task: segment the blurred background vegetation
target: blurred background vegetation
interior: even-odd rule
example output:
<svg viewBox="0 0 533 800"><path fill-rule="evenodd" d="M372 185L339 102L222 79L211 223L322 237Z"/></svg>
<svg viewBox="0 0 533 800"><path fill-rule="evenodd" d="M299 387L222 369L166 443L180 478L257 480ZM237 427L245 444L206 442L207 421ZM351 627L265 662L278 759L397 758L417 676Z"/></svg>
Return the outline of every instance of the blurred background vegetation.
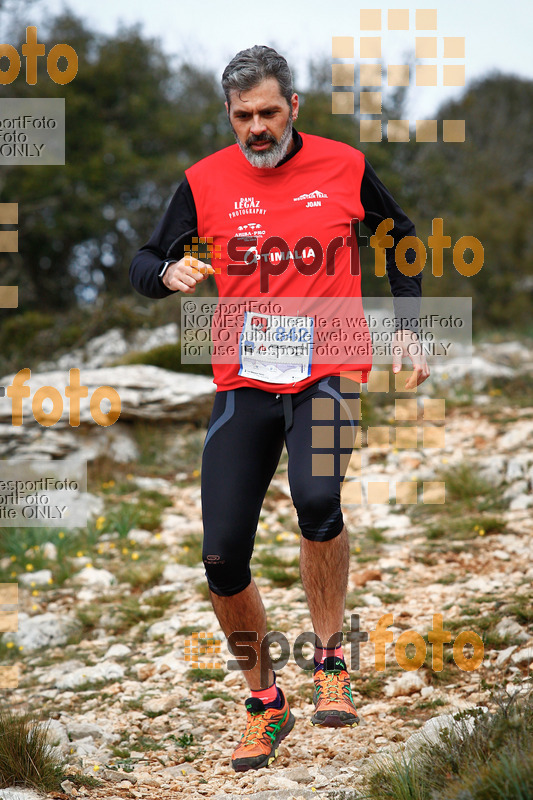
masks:
<svg viewBox="0 0 533 800"><path fill-rule="evenodd" d="M18 80L2 88L2 97L66 97L66 166L4 166L0 171L0 202L18 202L20 211L18 254L0 254L0 284L19 284L20 308L0 311L0 374L34 364L78 346L114 326L129 331L179 320L179 305L174 297L154 302L133 292L127 272L133 254L145 243L161 217L187 166L212 152L234 142L226 117L218 75L170 60L155 41L145 37L139 27L119 28L113 36L95 32L69 11L49 20L46 30L39 27L39 39L49 48L57 42L68 42L79 54L79 72L74 81L62 87L47 79L45 59L39 59L41 74L35 87ZM466 143L358 143L358 116L331 115L331 69L329 61L310 63L311 87L301 94L299 125L302 130L346 142L363 150L380 177L416 224L418 236L427 244L433 218L441 216L453 244L463 235L477 236L485 248L485 262L481 271L470 279L459 274L453 266L451 249L445 251L444 277L432 277L430 250L423 276L423 291L426 296L472 296L475 337L533 334L533 167L529 137L533 124L533 81L495 72L467 86L461 98L439 109L438 119L466 119ZM361 248L365 296L389 295L388 280L373 275L373 254ZM405 118L406 89L390 90L384 94L383 118ZM25 37L25 29L15 24L9 40L19 48ZM200 287L202 293L216 295L212 277Z"/></svg>

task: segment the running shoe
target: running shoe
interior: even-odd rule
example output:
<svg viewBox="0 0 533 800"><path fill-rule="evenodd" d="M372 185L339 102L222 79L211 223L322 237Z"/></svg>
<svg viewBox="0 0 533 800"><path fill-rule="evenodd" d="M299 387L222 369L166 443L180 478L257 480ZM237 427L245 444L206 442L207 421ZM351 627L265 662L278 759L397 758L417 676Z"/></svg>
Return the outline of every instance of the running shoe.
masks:
<svg viewBox="0 0 533 800"><path fill-rule="evenodd" d="M337 657L332 656L326 658L320 668L314 673L314 692L313 701L315 705L315 712L311 720L311 725L326 727L354 727L360 722L353 699L350 686L350 680L344 660Z"/></svg>
<svg viewBox="0 0 533 800"><path fill-rule="evenodd" d="M290 710L289 705L281 689L279 689L283 703L282 708L266 708L262 700L252 697L245 701L247 712L247 722L245 731L236 749L233 754L231 763L234 770L240 772L259 768L270 765L277 756L279 743L287 736L294 726L295 719Z"/></svg>

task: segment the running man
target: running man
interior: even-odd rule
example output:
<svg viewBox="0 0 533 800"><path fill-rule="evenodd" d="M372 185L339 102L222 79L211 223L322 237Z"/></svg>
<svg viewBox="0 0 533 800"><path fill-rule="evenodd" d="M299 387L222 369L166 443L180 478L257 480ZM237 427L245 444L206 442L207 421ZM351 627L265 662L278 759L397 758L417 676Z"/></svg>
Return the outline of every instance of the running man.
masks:
<svg viewBox="0 0 533 800"><path fill-rule="evenodd" d="M311 358L312 345L303 348L297 364L283 364L283 357L269 359L267 347L254 347L276 316L267 314L251 319L245 315L231 333L243 349L232 364L212 362L217 393L203 448L201 479L204 536L202 556L214 611L227 639L236 631L250 631L254 641L246 641L258 658L242 667L249 689L245 730L231 760L235 771L244 771L269 765L277 756L279 742L291 731L295 721L267 654L261 658L261 642L268 632L265 608L249 569L261 507L285 443L288 454L288 478L301 532L300 573L315 633L313 725L328 727L355 726L359 722L342 647L342 632L349 565L349 541L340 506L340 489L356 439L360 382L366 382L372 356L326 363ZM394 298L421 297L421 276L407 277L395 265L395 246L405 236L416 236L415 228L376 175L362 153L347 144L295 131L299 103L286 60L270 47L254 46L235 55L221 76L228 119L237 142L190 166L150 240L136 253L129 271L133 287L147 297L160 298L176 293L191 294L215 269L184 254L196 237L212 237L214 249L221 248L215 276L219 298L281 298L286 304L277 322L296 319L300 340L312 343L314 333L309 314L301 312L312 302L335 313L345 299L362 312L359 264L352 221L361 220L374 235L383 220L392 221L386 242L387 273ZM407 348L417 338L416 325L400 330L395 335L399 350L393 369L399 369L402 356L410 356L414 369L406 387L414 388L430 375L425 359ZM362 336L368 342L368 330L364 322ZM416 253L407 250L410 264Z"/></svg>

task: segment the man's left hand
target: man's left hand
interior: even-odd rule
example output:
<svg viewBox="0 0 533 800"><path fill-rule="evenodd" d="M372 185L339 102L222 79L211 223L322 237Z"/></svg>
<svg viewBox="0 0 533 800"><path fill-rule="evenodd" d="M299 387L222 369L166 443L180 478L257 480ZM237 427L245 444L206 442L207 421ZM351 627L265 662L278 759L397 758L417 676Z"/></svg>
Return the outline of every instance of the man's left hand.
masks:
<svg viewBox="0 0 533 800"><path fill-rule="evenodd" d="M393 341L393 372L396 373L401 370L402 360L403 356L408 356L413 363L414 371L405 384L405 390L411 390L419 385L429 377L430 373L418 334L408 329L404 329L396 331Z"/></svg>

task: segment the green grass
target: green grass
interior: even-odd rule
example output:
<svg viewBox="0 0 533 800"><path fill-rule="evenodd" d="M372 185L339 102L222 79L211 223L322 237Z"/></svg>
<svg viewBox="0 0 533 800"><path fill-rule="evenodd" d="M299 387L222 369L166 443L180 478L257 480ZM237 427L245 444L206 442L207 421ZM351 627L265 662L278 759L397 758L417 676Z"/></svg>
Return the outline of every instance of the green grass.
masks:
<svg viewBox="0 0 533 800"><path fill-rule="evenodd" d="M388 592L376 592L376 596L385 604L391 604L400 602L404 599L404 594L400 593Z"/></svg>
<svg viewBox="0 0 533 800"><path fill-rule="evenodd" d="M367 698L373 698L381 695L386 681L385 677L372 674L368 675L363 675L355 679L353 683L353 687L358 693Z"/></svg>
<svg viewBox="0 0 533 800"><path fill-rule="evenodd" d="M202 558L203 536L201 533L195 534L190 533L186 535L181 541L181 549L177 557L178 563L192 567L202 563Z"/></svg>
<svg viewBox="0 0 533 800"><path fill-rule="evenodd" d="M479 531L482 530L484 535L499 533L503 532L506 527L505 521L501 517L476 515L471 517L450 519L446 521L440 521L427 530L426 535L429 540L440 539L444 539L463 540L476 538L480 535Z"/></svg>
<svg viewBox="0 0 533 800"><path fill-rule="evenodd" d="M159 583L164 570L164 564L159 561L154 561L150 553L144 553L140 561L133 562L129 561L120 568L117 574L117 578L120 583L129 583L133 589L146 589L151 588Z"/></svg>
<svg viewBox="0 0 533 800"><path fill-rule="evenodd" d="M236 699L227 693L223 692L212 691L208 691L202 694L202 701L207 701L218 698L223 700L227 702L234 702Z"/></svg>
<svg viewBox="0 0 533 800"><path fill-rule="evenodd" d="M276 552L272 552L262 549L257 552L254 557L255 563L259 564L263 567L276 567L283 568L290 567L295 568L299 566L299 558L297 557L289 560L285 560L279 556Z"/></svg>
<svg viewBox="0 0 533 800"><path fill-rule="evenodd" d="M299 571L284 568L274 567L262 567L261 569L255 571L255 576L267 578L274 586L281 587L289 587L300 581Z"/></svg>
<svg viewBox="0 0 533 800"><path fill-rule="evenodd" d="M64 761L55 754L48 740L46 723L39 724L39 719L31 714L18 714L6 709L0 709L0 788L15 786L31 787L48 793L59 788L63 775Z"/></svg>
<svg viewBox="0 0 533 800"><path fill-rule="evenodd" d="M114 365L124 365L145 364L176 372L200 374L212 377L213 373L211 364L182 363L181 350L181 344L179 342L161 345L145 352L130 352L114 362Z"/></svg>
<svg viewBox="0 0 533 800"><path fill-rule="evenodd" d="M363 796L369 800L483 800L527 800L533 796L533 694L526 697L505 697L497 701L497 708L491 713L483 714L481 709L473 709L454 715L458 725L451 730L441 730L438 742L423 746L410 755L403 754L385 758L377 758L367 779L367 791ZM467 729L466 720L470 717L474 722L473 730Z"/></svg>
<svg viewBox="0 0 533 800"><path fill-rule="evenodd" d="M530 594L529 598L524 595L518 596L513 603L504 608L505 613L514 616L517 621L523 625L527 625L533 622L533 596Z"/></svg>
<svg viewBox="0 0 533 800"><path fill-rule="evenodd" d="M164 593L148 599L141 605L138 598L134 596L121 597L114 595L106 598L106 603L92 603L77 608L76 615L82 626L80 630L74 634L72 644L84 638L100 625L102 614L106 612L111 612L114 620L113 624L107 628L108 632L113 635L118 635L126 632L135 625L145 622L151 622L162 617L174 599L171 593Z"/></svg>
<svg viewBox="0 0 533 800"><path fill-rule="evenodd" d="M441 698L436 698L435 700L423 701L417 701L415 708L417 710L432 710L447 705L446 701Z"/></svg>
<svg viewBox="0 0 533 800"><path fill-rule="evenodd" d="M194 682L217 681L223 681L227 672L221 669L208 669L192 668L187 671L185 676L187 680Z"/></svg>

